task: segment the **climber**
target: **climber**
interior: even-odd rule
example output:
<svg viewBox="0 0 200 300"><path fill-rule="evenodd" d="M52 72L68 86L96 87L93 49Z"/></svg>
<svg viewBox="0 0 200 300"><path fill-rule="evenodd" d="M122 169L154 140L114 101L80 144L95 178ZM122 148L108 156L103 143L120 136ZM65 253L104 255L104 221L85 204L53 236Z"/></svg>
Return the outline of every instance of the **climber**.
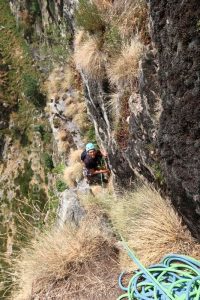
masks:
<svg viewBox="0 0 200 300"><path fill-rule="evenodd" d="M108 178L110 174L110 171L107 164L107 154L100 151L101 150L96 150L96 148L93 143L88 143L86 146L85 150L83 151L81 155L81 159L83 162L85 166L84 171L84 175L85 175L87 179L89 184L102 182L106 183L108 182Z"/></svg>

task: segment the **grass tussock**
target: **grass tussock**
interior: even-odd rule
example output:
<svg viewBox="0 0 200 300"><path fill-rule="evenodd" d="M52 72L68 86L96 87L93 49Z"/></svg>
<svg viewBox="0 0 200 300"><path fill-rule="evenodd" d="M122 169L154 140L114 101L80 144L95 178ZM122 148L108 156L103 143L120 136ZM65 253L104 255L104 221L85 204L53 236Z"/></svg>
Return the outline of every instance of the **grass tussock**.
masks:
<svg viewBox="0 0 200 300"><path fill-rule="evenodd" d="M102 79L105 74L104 70L105 58L105 54L101 51L100 47L100 43L98 39L97 38L89 37L85 42L81 43L77 46L75 47L74 58L75 63L77 68L78 69L82 71L89 77L95 79Z"/></svg>
<svg viewBox="0 0 200 300"><path fill-rule="evenodd" d="M113 6L112 13L112 19L114 16L115 22L115 24L118 28L124 40L125 39L129 38L137 33L145 44L149 39L148 28L148 8L147 4L145 0L123 0L121 1L116 1Z"/></svg>
<svg viewBox="0 0 200 300"><path fill-rule="evenodd" d="M81 162L81 154L83 150L81 149L76 149L78 150L71 149L68 160L69 165L72 165L77 162Z"/></svg>
<svg viewBox="0 0 200 300"><path fill-rule="evenodd" d="M99 11L104 12L110 9L112 9L112 0L92 0L92 3L96 6Z"/></svg>
<svg viewBox="0 0 200 300"><path fill-rule="evenodd" d="M113 227L116 232L122 235L139 258L146 266L160 261L163 256L170 253L176 253L189 255L200 260L200 245L194 240L189 231L183 224L181 219L174 210L168 201L162 198L158 192L151 188L144 186L129 194L119 199L109 195L102 194L95 198L90 196L83 200L87 207L89 209L95 205L100 205L108 215L111 221ZM122 268L129 268L132 264L125 252L121 257L121 262Z"/></svg>
<svg viewBox="0 0 200 300"><path fill-rule="evenodd" d="M95 33L104 31L105 29L105 22L103 16L98 8L93 1L85 0L79 0L76 11L75 12L75 20L78 27L82 28L87 31L91 34L95 34ZM99 1L102 2L102 0Z"/></svg>
<svg viewBox="0 0 200 300"><path fill-rule="evenodd" d="M74 300L80 299L84 300L89 299L94 300L113 299L117 299L117 289L118 259L118 252L114 246L113 238L110 237L102 227L100 219L96 216L89 220L84 220L78 229L65 227L58 230L54 229L47 233L40 234L36 239L32 240L29 246L23 250L20 256L16 259L14 267L15 275L15 290L13 291L11 299L15 300L42 299L70 299Z"/></svg>
<svg viewBox="0 0 200 300"><path fill-rule="evenodd" d="M124 46L122 50L120 55L117 60L115 59L110 65L107 71L110 82L115 85L132 85L135 81L138 75L139 66L139 62L142 56L143 52L143 44L136 38L132 40L130 44Z"/></svg>
<svg viewBox="0 0 200 300"><path fill-rule="evenodd" d="M45 83L45 88L47 92L47 95L49 99L53 98L59 93L63 93L66 91L73 85L74 81L74 73L72 69L69 64L64 66L62 72L61 71L59 66L55 67L49 76Z"/></svg>
<svg viewBox="0 0 200 300"><path fill-rule="evenodd" d="M80 181L83 176L82 171L83 167L81 162L75 162L74 164L69 166L65 168L64 173L64 180L69 187L73 187L76 186L77 182Z"/></svg>

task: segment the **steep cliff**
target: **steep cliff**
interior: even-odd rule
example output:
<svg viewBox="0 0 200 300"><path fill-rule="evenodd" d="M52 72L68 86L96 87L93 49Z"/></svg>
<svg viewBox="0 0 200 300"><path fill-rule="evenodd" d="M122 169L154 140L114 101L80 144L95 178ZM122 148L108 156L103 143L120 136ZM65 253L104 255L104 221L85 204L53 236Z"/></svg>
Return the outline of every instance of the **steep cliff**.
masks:
<svg viewBox="0 0 200 300"><path fill-rule="evenodd" d="M103 61L105 72L103 78L94 77L91 73L87 73L87 69L78 62L77 67L81 72L86 88L87 104L90 116L93 120L98 138L109 154L110 165L119 185L127 186L137 178L153 182L161 187L170 195L174 205L196 237L199 238L199 122L199 55L198 51L199 45L199 9L197 1L185 1L181 3L177 2L151 1L149 5L149 22L146 14L145 21L150 23L151 42L144 34L146 30L142 27L139 32L140 39L144 45L144 51L140 61L140 67L136 80L132 78L132 84L128 84L129 78L124 76L124 81L113 77L120 74L114 73L112 64L120 63L118 58L110 59L112 52L107 55L105 48L105 36L103 32L104 45L98 49L106 55ZM118 94L114 101L117 124L113 125L112 105L107 105L113 93ZM144 9L145 5L142 1L138 4L144 17ZM107 14L104 18L106 30L109 30L110 23L106 23ZM126 40L131 40L134 33L134 23L131 36L126 36ZM90 36L94 39L94 34L85 27ZM131 59L125 67L131 69ZM117 0L111 9L118 5ZM117 13L120 19L120 8ZM96 5L101 12L102 7ZM130 4L129 10L135 4ZM124 68L124 74L128 71ZM84 18L84 11L81 16Z"/></svg>
<svg viewBox="0 0 200 300"><path fill-rule="evenodd" d="M199 100L200 92L200 84L199 80L200 72L200 55L199 51L200 39L200 33L198 25L199 20L200 10L198 1L169 1L166 3L163 1L150 1L150 12L152 19L152 36L158 52L159 70L158 76L160 85L162 104L162 114L160 120L158 146L160 152L162 167L174 205L182 216L194 234L199 238L200 220L200 200L199 196L200 188L200 164L199 160L200 150L200 129L199 125L200 111L200 104Z"/></svg>

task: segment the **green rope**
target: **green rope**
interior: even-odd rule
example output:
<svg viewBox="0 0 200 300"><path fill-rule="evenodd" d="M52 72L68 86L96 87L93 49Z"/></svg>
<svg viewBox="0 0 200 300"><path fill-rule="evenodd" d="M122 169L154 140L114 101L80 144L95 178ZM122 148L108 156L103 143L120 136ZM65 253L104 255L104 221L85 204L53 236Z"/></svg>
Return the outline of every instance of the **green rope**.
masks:
<svg viewBox="0 0 200 300"><path fill-rule="evenodd" d="M132 260L136 263L139 268L134 274L130 280L128 286L124 287L122 283L124 272L119 277L119 287L126 292L117 299L119 300L123 299L134 300L148 300L152 299L159 300L200 300L200 262L190 257L176 254L166 256L161 262L160 264L154 265L146 269L141 263L123 240L123 246L127 251Z"/></svg>

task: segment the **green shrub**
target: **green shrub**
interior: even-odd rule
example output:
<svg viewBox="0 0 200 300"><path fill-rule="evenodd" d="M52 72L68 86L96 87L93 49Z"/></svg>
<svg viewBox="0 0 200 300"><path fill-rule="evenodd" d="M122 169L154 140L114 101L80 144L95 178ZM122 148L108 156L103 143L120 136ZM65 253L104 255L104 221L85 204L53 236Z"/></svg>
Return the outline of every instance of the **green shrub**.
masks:
<svg viewBox="0 0 200 300"><path fill-rule="evenodd" d="M23 79L24 93L27 98L32 101L32 102L35 106L42 107L45 105L46 101L45 96L40 92L39 88L39 84L37 79L33 76L29 74L25 74L23 77Z"/></svg>
<svg viewBox="0 0 200 300"><path fill-rule="evenodd" d="M24 168L24 172L20 171L18 176L14 181L15 185L20 187L20 191L21 193L24 197L28 197L29 191L29 184L31 180L33 175L33 171L31 167L31 162L28 162L26 159L25 161Z"/></svg>
<svg viewBox="0 0 200 300"><path fill-rule="evenodd" d="M122 43L122 39L119 32L118 28L116 26L112 26L108 28L105 33L105 50L106 50L110 52L115 54L119 52L120 52Z"/></svg>
<svg viewBox="0 0 200 300"><path fill-rule="evenodd" d="M156 181L161 185L163 185L165 182L164 174L163 173L161 167L159 163L154 163L152 166L152 167Z"/></svg>
<svg viewBox="0 0 200 300"><path fill-rule="evenodd" d="M58 174L63 174L64 173L65 165L62 163L58 164L58 165L54 167L53 172L53 173Z"/></svg>
<svg viewBox="0 0 200 300"><path fill-rule="evenodd" d="M68 188L65 182L59 179L56 181L56 188L58 192L62 192Z"/></svg>
<svg viewBox="0 0 200 300"><path fill-rule="evenodd" d="M97 144L96 140L95 131L94 127L92 125L88 130L86 134L86 138L87 142L91 142L95 144Z"/></svg>
<svg viewBox="0 0 200 300"><path fill-rule="evenodd" d="M44 165L47 170L51 171L54 167L53 160L52 161L52 156L47 153L44 153L43 156Z"/></svg>
<svg viewBox="0 0 200 300"><path fill-rule="evenodd" d="M88 0L79 0L79 3L77 9L75 13L75 18L77 25L81 27L85 30L93 34L99 32L104 32L105 28L105 23L103 19L103 18L95 5Z"/></svg>

